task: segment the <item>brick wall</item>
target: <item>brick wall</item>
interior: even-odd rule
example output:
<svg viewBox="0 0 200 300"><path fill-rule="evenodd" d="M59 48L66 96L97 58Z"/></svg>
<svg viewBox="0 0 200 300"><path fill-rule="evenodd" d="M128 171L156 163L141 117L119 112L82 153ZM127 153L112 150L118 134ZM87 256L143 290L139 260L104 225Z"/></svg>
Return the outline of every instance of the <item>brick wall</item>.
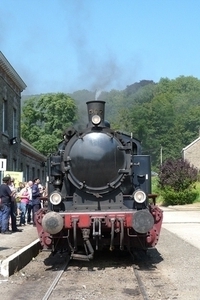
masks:
<svg viewBox="0 0 200 300"><path fill-rule="evenodd" d="M185 160L189 161L191 165L193 165L199 169L200 171L200 138L199 138L192 143L192 144L187 147L183 149L183 156Z"/></svg>
<svg viewBox="0 0 200 300"><path fill-rule="evenodd" d="M19 165L18 165L20 153L20 111L21 107L20 100L20 96L18 95L4 78L4 76L0 76L0 117L1 115L0 122L0 152L2 157L7 158L7 168L10 170L14 169L13 168L13 160L17 161L16 162L16 167L17 169ZM7 104L7 130L3 132L3 122L2 118L3 108L3 101L5 100ZM13 132L13 109L17 110L16 111L16 132L17 133ZM14 138L14 133L16 137L18 142L14 145L10 145L10 139ZM2 70L1 73L2 75Z"/></svg>
<svg viewBox="0 0 200 300"><path fill-rule="evenodd" d="M12 171L18 171L23 172L25 181L34 179L34 177L39 177L44 184L46 180L46 169L44 165L46 158L24 140L22 143L21 134L21 126L20 122L21 116L21 92L25 89L26 85L25 84L0 51L0 158L7 158L7 170ZM2 118L3 114L3 104L6 100L7 111L6 116L6 130L3 130L3 122ZM11 145L10 141L13 137L17 137L17 144ZM16 120L14 123L13 113L14 109L15 111ZM0 171L0 184L2 175ZM13 124L15 123L15 127Z"/></svg>

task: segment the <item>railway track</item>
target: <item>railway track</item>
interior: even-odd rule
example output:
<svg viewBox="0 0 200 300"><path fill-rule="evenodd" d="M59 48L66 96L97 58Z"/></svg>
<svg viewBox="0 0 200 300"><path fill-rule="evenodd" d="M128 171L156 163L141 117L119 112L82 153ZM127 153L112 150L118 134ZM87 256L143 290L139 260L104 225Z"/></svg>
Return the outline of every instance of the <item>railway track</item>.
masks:
<svg viewBox="0 0 200 300"><path fill-rule="evenodd" d="M131 256L127 253L128 256L124 257L116 257L112 259L109 254L104 252L104 257L99 257L95 260L90 262L70 261L68 260L61 270L57 274L42 300L62 299L64 297L71 300L80 299L130 299L130 296L134 296L134 298L139 300L148 299L141 296L140 285L143 285L136 279L140 276L134 276L134 268L132 262Z"/></svg>
<svg viewBox="0 0 200 300"><path fill-rule="evenodd" d="M152 262L151 257L149 262L149 256L142 253L137 253L131 254L127 252L121 256L120 254L114 255L110 253L103 253L103 257L98 257L93 261L89 262L72 261L68 260L57 273L42 300L65 299L76 300L91 299L93 300L101 298L101 300L106 300L117 299L124 300L133 298L136 300L169 299L167 291L165 287L166 283L162 281L160 272Z"/></svg>
<svg viewBox="0 0 200 300"><path fill-rule="evenodd" d="M58 271L58 273L53 281L51 285L42 299L43 300L48 300L50 297L53 291L57 285L62 275L68 266L70 261L69 257L66 262L62 267L60 271Z"/></svg>
<svg viewBox="0 0 200 300"><path fill-rule="evenodd" d="M169 275L162 266L163 260L159 252L155 249L150 249L147 254L135 252L131 254L127 252L113 251L114 252L104 251L100 251L95 254L94 260L89 262L70 260L67 253L57 254L53 256L46 252L42 252L28 265L21 271L12 276L12 289L10 289L10 282L5 283L0 287L2 289L7 286L7 293L3 292L4 300L9 300L14 299L19 300L23 300L27 299L32 300L59 300L63 299L74 300L111 300L116 299L125 300L129 299L140 300L162 300L177 299L177 291L169 279Z"/></svg>

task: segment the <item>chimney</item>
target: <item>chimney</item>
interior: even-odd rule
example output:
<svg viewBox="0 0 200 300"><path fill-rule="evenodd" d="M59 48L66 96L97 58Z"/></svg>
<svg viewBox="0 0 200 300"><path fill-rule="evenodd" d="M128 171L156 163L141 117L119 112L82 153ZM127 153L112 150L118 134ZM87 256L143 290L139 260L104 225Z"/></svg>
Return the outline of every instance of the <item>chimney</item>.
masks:
<svg viewBox="0 0 200 300"><path fill-rule="evenodd" d="M88 118L89 122L88 127L94 126L93 125L91 121L93 116L96 115L100 116L101 118L101 123L97 126L101 127L105 127L104 117L105 111L105 101L101 101L95 100L93 101L89 101L85 104L87 104L88 116Z"/></svg>

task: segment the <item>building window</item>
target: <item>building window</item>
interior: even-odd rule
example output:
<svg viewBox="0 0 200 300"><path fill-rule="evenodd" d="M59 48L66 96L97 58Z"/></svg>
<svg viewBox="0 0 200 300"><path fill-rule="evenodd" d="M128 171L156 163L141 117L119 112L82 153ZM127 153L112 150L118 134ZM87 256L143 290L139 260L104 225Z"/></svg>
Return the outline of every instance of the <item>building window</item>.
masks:
<svg viewBox="0 0 200 300"><path fill-rule="evenodd" d="M17 137L17 115L16 110L17 109L13 108L13 137Z"/></svg>
<svg viewBox="0 0 200 300"><path fill-rule="evenodd" d="M42 169L42 180L45 185L45 183L44 170L43 171Z"/></svg>
<svg viewBox="0 0 200 300"><path fill-rule="evenodd" d="M34 180L35 176L35 168L33 166L32 171L32 177Z"/></svg>
<svg viewBox="0 0 200 300"><path fill-rule="evenodd" d="M3 128L2 128L4 133L7 132L7 119L8 121L7 115L8 117L7 112L7 101L5 100L3 100L3 104L2 117L2 124Z"/></svg>
<svg viewBox="0 0 200 300"><path fill-rule="evenodd" d="M13 159L13 166L12 167L13 171L16 171L17 169L17 160L15 159Z"/></svg>
<svg viewBox="0 0 200 300"><path fill-rule="evenodd" d="M40 169L38 169L37 172L37 177L40 178Z"/></svg>
<svg viewBox="0 0 200 300"><path fill-rule="evenodd" d="M3 97L6 101L7 99L7 86L4 86L3 91Z"/></svg>
<svg viewBox="0 0 200 300"><path fill-rule="evenodd" d="M25 180L28 181L29 179L29 165L26 165L26 167Z"/></svg>

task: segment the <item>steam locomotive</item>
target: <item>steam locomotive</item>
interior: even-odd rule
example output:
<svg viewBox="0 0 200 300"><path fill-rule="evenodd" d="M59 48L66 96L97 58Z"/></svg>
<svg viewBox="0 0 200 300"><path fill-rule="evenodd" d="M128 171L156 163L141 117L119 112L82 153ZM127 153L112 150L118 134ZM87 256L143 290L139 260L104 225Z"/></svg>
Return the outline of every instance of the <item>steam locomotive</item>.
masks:
<svg viewBox="0 0 200 300"><path fill-rule="evenodd" d="M43 249L49 249L53 252L68 250L72 259L89 260L93 258L95 251L107 246L111 251L118 247L122 251L125 247L129 249L138 248L145 250L156 245L158 241L163 217L162 210L155 204L155 197L151 193L151 168L150 155L141 155L141 142L131 136L121 132L112 130L109 123L104 119L105 111L105 101L96 100L87 102L88 124L84 130L67 129L56 153L49 156L47 160L48 204L38 211L35 218L38 233Z"/></svg>

